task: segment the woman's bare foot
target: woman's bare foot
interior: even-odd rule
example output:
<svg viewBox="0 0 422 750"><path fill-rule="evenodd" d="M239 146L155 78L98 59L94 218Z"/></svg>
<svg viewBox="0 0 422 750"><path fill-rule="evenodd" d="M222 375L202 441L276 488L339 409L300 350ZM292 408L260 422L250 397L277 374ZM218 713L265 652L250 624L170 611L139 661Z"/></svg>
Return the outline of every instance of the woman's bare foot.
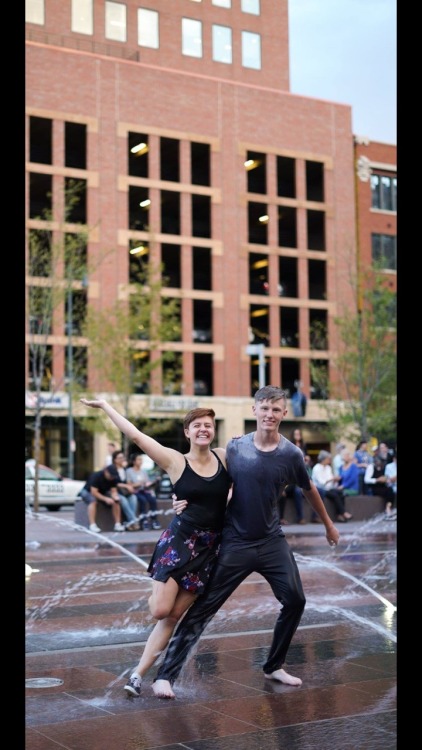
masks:
<svg viewBox="0 0 422 750"><path fill-rule="evenodd" d="M156 680L152 686L153 691L156 697L169 699L173 699L176 697L172 689L169 681L165 680Z"/></svg>
<svg viewBox="0 0 422 750"><path fill-rule="evenodd" d="M289 674L283 669L279 669L269 674L265 674L266 678L281 682L281 683L293 686L299 686L302 684L302 680Z"/></svg>

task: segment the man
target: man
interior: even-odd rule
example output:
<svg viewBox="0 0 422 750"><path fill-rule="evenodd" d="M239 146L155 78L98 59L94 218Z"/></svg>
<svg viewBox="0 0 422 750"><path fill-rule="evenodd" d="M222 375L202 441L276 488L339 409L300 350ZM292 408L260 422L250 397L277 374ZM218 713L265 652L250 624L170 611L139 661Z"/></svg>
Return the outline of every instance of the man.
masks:
<svg viewBox="0 0 422 750"><path fill-rule="evenodd" d="M327 542L333 546L338 543L339 533L328 515L321 498L306 469L302 451L278 432L280 424L287 414L286 394L276 386L265 386L256 392L252 409L257 421L256 431L229 441L226 451L228 469L233 481L233 493L227 509L220 552L205 593L194 602L178 626L153 685L155 696L162 698L175 698L171 685L178 676L189 653L208 623L241 582L254 572L260 573L269 583L275 596L282 606L275 625L273 638L268 657L263 667L264 677L294 686L301 686L302 680L291 675L282 668L292 639L301 619L306 602L297 566L279 522L277 502L280 493L287 484L298 485L325 526ZM172 502L178 514L187 506L186 500Z"/></svg>
<svg viewBox="0 0 422 750"><path fill-rule="evenodd" d="M112 507L112 511L114 522L114 531L124 531L125 529L121 522L121 512L119 500L119 496L117 491L118 475L114 474L110 471L110 467L104 467L104 468L91 474L84 486L80 491L79 495L89 507L87 508L89 523L89 530L97 533L101 531L96 522L96 513L97 501L103 502Z"/></svg>

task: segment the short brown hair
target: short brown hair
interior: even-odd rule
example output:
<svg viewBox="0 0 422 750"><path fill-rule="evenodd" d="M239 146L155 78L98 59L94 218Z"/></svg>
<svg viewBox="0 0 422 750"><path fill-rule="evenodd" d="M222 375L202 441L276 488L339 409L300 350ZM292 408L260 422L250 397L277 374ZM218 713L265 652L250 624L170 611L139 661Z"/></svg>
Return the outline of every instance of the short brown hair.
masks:
<svg viewBox="0 0 422 750"><path fill-rule="evenodd" d="M255 403L265 400L272 401L278 400L282 399L287 400L285 391L280 388L280 387L270 385L264 386L258 390L256 392L254 396Z"/></svg>
<svg viewBox="0 0 422 750"><path fill-rule="evenodd" d="M201 408L196 408L189 411L186 415L184 419L183 424L184 429L188 429L188 428L192 421L207 416L211 417L215 428L215 413L213 409L200 407Z"/></svg>

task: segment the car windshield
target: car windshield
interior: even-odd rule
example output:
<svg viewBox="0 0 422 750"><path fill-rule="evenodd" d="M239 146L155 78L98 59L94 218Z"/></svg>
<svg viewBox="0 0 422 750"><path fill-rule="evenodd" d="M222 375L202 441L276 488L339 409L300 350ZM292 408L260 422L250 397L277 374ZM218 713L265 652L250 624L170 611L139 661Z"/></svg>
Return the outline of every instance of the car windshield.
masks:
<svg viewBox="0 0 422 750"><path fill-rule="evenodd" d="M53 470L49 468L39 464L39 480L62 481L62 477ZM25 479L34 479L34 465L31 470L27 465L25 468Z"/></svg>

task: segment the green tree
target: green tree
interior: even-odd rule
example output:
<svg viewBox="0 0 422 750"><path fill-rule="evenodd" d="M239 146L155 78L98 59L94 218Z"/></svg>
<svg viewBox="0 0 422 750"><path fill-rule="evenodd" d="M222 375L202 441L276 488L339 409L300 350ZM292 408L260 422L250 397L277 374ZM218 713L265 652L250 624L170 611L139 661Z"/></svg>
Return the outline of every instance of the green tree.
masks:
<svg viewBox="0 0 422 750"><path fill-rule="evenodd" d="M332 371L329 385L327 369L311 362L311 374L313 382L326 397L324 404L327 414L329 436L333 439L347 438L356 442L362 436L368 437L372 436L393 441L396 437L396 390L397 386L396 357L397 346L396 331L396 294L386 283L385 275L377 269L373 269L360 280L362 286L355 284L356 298L356 312L347 311L334 319L338 332L339 346L337 356L331 361ZM318 330L313 335L318 342Z"/></svg>
<svg viewBox="0 0 422 750"><path fill-rule="evenodd" d="M130 413L130 398L135 393L149 393L151 373L158 368L162 369L163 392L181 392L181 362L180 353L166 349L165 342L180 340L180 303L178 299L163 296L162 288L166 280L162 276L162 266L155 266L150 262L140 266L136 283L130 285L130 291L126 299L120 299L105 310L89 309L84 330L89 342L89 355L91 364L96 373L95 392L112 392L117 408L129 419L134 420L151 434L158 434L168 428L172 421L149 420L146 405L141 415ZM110 438L115 436L115 432L101 411L92 416L82 418L82 425L92 432L105 432ZM123 440L124 452L128 451L128 441L125 435Z"/></svg>
<svg viewBox="0 0 422 750"><path fill-rule="evenodd" d="M50 336L56 331L59 324L64 322L65 335L63 346L69 357L69 341L72 337L68 317L69 305L75 307L73 320L77 321L81 314L83 290L87 273L86 253L88 230L83 224L78 232L66 232L66 225L79 202L81 187L78 181L68 181L63 196L62 220L57 223L51 209L45 210L34 224L38 224L38 228L30 228L28 235L28 251L26 271L26 341L28 350L29 380L26 398L26 408L31 410L33 415L28 425L34 433L34 446L33 457L35 461L34 511L38 512L39 502L38 481L41 441L42 419L46 412L45 403L58 392L67 390L70 399L84 377L83 358L72 357L73 377L70 383L54 375L53 350L56 356L61 356L60 347L51 345Z"/></svg>

